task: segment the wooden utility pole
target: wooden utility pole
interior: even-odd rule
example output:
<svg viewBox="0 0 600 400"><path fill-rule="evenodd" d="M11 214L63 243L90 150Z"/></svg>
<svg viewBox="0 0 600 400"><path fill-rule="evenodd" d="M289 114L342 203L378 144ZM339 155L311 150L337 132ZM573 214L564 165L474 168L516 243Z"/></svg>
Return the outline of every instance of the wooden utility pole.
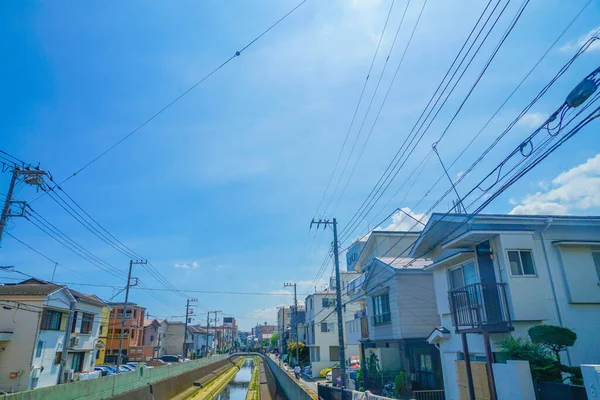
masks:
<svg viewBox="0 0 600 400"><path fill-rule="evenodd" d="M131 279L132 269L133 265L143 264L147 264L147 260L130 260L127 282L126 287L126 292L125 301L122 313L121 324L121 332L119 340L119 349L116 366L116 373L119 373L119 368L122 362L122 353L123 339L125 328L126 316L129 294L130 287L135 285L131 285ZM131 341L131 333L129 333L129 341Z"/></svg>

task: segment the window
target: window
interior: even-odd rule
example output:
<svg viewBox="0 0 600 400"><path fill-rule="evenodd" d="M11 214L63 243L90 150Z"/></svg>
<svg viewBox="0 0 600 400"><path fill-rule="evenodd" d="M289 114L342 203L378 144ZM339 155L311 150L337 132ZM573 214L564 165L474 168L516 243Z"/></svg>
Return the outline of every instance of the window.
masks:
<svg viewBox="0 0 600 400"><path fill-rule="evenodd" d="M84 357L84 353L78 352L74 352L72 358L71 369L75 371L77 373L82 372L83 368Z"/></svg>
<svg viewBox="0 0 600 400"><path fill-rule="evenodd" d="M329 353L330 361L339 361L339 346L330 346L329 349Z"/></svg>
<svg viewBox="0 0 600 400"><path fill-rule="evenodd" d="M464 287L478 282L477 270L473 261L471 261L459 266L459 267L449 270L450 278L450 285L452 289L456 289Z"/></svg>
<svg viewBox="0 0 600 400"><path fill-rule="evenodd" d="M36 350L36 357L41 357L42 353L43 345L43 341L39 340L37 343Z"/></svg>
<svg viewBox="0 0 600 400"><path fill-rule="evenodd" d="M73 315L73 319L71 329L71 333L74 333L76 328L77 323L78 313L76 310Z"/></svg>
<svg viewBox="0 0 600 400"><path fill-rule="evenodd" d="M62 357L62 351L58 351L60 352L56 352L54 362L55 365L60 364Z"/></svg>
<svg viewBox="0 0 600 400"><path fill-rule="evenodd" d="M322 322L321 325L321 332L327 333L328 332L333 332L334 330L334 323Z"/></svg>
<svg viewBox="0 0 600 400"><path fill-rule="evenodd" d="M108 329L107 337L108 335L108 337L112 337L113 335L113 331L112 329Z"/></svg>
<svg viewBox="0 0 600 400"><path fill-rule="evenodd" d="M62 313L58 311L52 310L44 310L41 323L41 330L60 330L61 323L62 317Z"/></svg>
<svg viewBox="0 0 600 400"><path fill-rule="evenodd" d="M389 293L385 293L378 296L372 297L374 310L373 323L374 325L378 325L388 323L391 321L390 307L389 300Z"/></svg>
<svg viewBox="0 0 600 400"><path fill-rule="evenodd" d="M152 334L150 337L150 342L154 342L154 337Z"/></svg>
<svg viewBox="0 0 600 400"><path fill-rule="evenodd" d="M335 299L329 298L323 298L322 301L322 307L327 308L336 306L335 305Z"/></svg>
<svg viewBox="0 0 600 400"><path fill-rule="evenodd" d="M535 276L534 266L531 251L529 250L511 250L507 251L508 255L509 262L511 275L516 276Z"/></svg>
<svg viewBox="0 0 600 400"><path fill-rule="evenodd" d="M83 334L90 334L92 331L94 316L93 314L83 313L82 320L81 328L80 332Z"/></svg>
<svg viewBox="0 0 600 400"><path fill-rule="evenodd" d="M599 281L600 281L600 251L594 251L593 250L592 255L596 269Z"/></svg>

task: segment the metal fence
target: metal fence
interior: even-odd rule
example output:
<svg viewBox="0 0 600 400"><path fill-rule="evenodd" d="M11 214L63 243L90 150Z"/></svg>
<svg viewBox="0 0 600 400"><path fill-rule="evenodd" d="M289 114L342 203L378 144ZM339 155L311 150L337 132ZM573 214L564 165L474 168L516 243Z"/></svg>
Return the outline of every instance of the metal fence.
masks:
<svg viewBox="0 0 600 400"><path fill-rule="evenodd" d="M413 391L413 396L415 400L445 400L445 391L443 390L420 390L418 391Z"/></svg>
<svg viewBox="0 0 600 400"><path fill-rule="evenodd" d="M550 382L536 382L534 384L536 391L537 400L588 400L588 398L584 386L566 384Z"/></svg>

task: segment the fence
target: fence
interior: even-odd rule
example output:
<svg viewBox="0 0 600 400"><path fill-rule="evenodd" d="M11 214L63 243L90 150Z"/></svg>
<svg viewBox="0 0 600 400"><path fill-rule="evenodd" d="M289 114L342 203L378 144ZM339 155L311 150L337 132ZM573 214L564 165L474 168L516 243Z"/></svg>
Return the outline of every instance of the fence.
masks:
<svg viewBox="0 0 600 400"><path fill-rule="evenodd" d="M0 397L4 400L72 400L79 399L90 400L105 399L145 387L170 378L190 372L220 361L226 362L226 354L198 360L152 368L140 369L134 372L122 373L110 376L47 387L21 392Z"/></svg>
<svg viewBox="0 0 600 400"><path fill-rule="evenodd" d="M445 400L445 391L443 390L420 390L418 391L413 391L413 398L416 400Z"/></svg>
<svg viewBox="0 0 600 400"><path fill-rule="evenodd" d="M588 398L584 386L566 384L550 382L537 382L534 384L536 391L537 400L588 400Z"/></svg>

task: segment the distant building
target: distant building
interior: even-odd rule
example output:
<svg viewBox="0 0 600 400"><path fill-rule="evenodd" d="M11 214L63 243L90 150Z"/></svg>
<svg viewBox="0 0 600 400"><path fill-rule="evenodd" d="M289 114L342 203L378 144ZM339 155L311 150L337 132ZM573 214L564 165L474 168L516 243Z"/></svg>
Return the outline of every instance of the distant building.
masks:
<svg viewBox="0 0 600 400"><path fill-rule="evenodd" d="M127 303L125 319L125 327L122 333L121 325L125 303L121 302L108 303L112 309L110 313L109 325L107 343L107 352L105 357L107 362L116 363L119 349L119 344L121 335L123 339L122 350L123 361L132 360L141 361L143 358L143 347L144 325L145 315L146 309L131 302Z"/></svg>
<svg viewBox="0 0 600 400"><path fill-rule="evenodd" d="M139 352L136 352L136 356L137 356L135 361L150 361L151 359L155 359L159 357L159 348L160 342L159 333L159 329L162 323L156 319L144 319L144 325L142 347L142 353L141 358L139 355ZM137 360L138 357L142 360Z"/></svg>

